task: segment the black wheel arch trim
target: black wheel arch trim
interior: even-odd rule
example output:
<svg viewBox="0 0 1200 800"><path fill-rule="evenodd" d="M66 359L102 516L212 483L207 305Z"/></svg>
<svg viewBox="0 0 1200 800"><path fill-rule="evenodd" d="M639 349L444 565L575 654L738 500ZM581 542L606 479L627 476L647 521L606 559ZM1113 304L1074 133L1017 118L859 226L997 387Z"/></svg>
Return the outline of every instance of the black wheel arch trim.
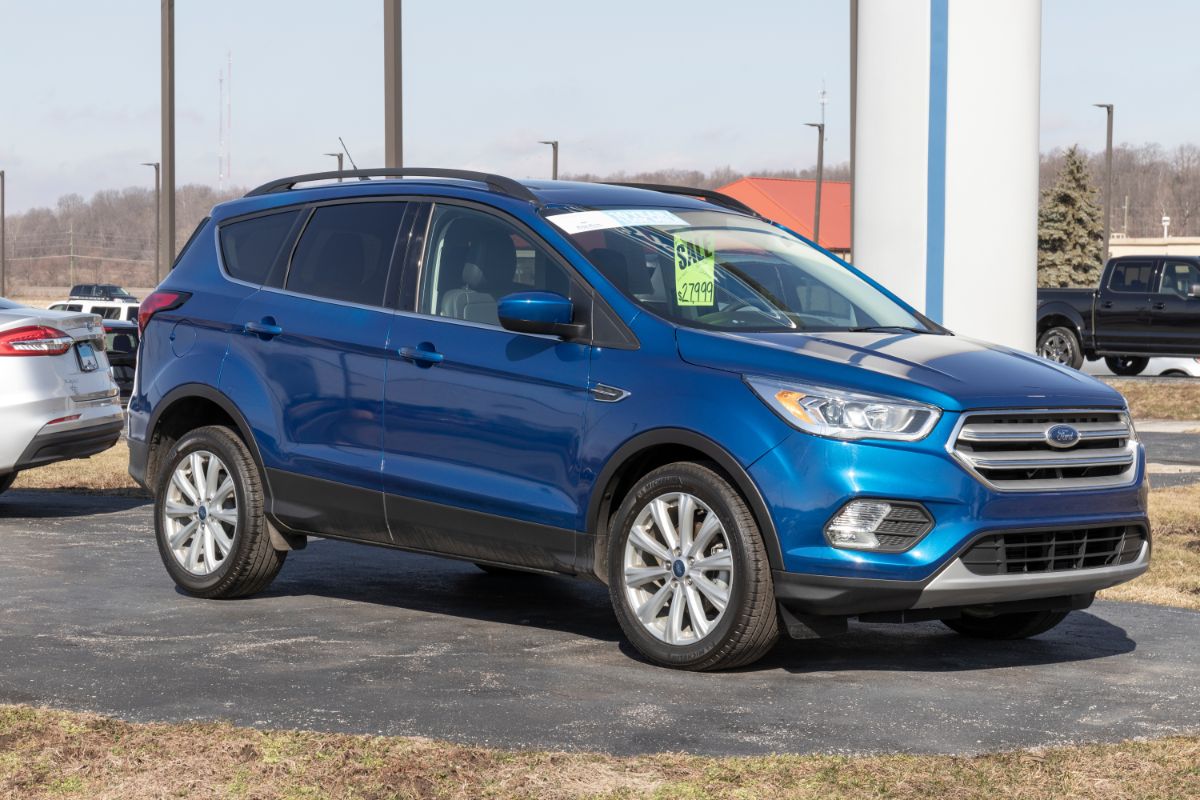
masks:
<svg viewBox="0 0 1200 800"><path fill-rule="evenodd" d="M1087 349L1084 317L1079 311L1068 304L1063 302L1051 302L1037 308L1037 333L1039 338L1047 329L1058 326L1046 323L1049 317L1060 317L1065 319L1071 324L1077 337L1082 352Z"/></svg>
<svg viewBox="0 0 1200 800"><path fill-rule="evenodd" d="M226 395L210 385L201 383L190 383L177 386L160 399L151 415L147 425L146 457L148 462L151 456L151 446L162 415L177 402L197 397L212 402L224 411L234 422L237 427L240 438L244 441L262 478L266 504L269 515L273 507L273 495L269 482L269 478L251 427L233 401ZM153 492L153 486L146 486L147 489ZM145 475L148 482L151 476Z"/></svg>
<svg viewBox="0 0 1200 800"><path fill-rule="evenodd" d="M657 446L670 445L687 447L703 454L722 469L729 476L748 504L762 535L772 570L783 570L783 561L781 547L773 519L759 489L744 467L720 445L708 438L689 430L673 428L658 428L640 433L627 441L611 455L595 481L587 509L587 532L592 535L594 544L592 564L580 564L581 571L590 571L602 580L606 581L602 560L607 548L607 520L603 518L606 511L611 512L609 489L618 472L640 453Z"/></svg>

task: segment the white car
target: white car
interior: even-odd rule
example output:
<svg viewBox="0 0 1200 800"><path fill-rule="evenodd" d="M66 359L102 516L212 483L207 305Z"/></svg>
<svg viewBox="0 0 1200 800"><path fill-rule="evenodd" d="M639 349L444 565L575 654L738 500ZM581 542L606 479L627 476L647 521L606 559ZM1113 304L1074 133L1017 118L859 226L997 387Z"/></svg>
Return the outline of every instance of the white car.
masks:
<svg viewBox="0 0 1200 800"><path fill-rule="evenodd" d="M1149 359L1148 366L1139 374L1144 377L1200 377L1200 358L1172 357L1158 357ZM1108 376L1113 374L1102 360L1084 362L1083 370L1086 374Z"/></svg>
<svg viewBox="0 0 1200 800"><path fill-rule="evenodd" d="M104 319L131 321L136 321L138 313L139 305L136 301L110 300L96 300L72 298L66 301L55 303L49 306L49 310L96 314Z"/></svg>
<svg viewBox="0 0 1200 800"><path fill-rule="evenodd" d="M63 460L89 456L112 447L120 437L123 421L118 388L112 377L105 353L104 330L96 315L30 308L0 297L0 445L0 493L9 488L21 470Z"/></svg>

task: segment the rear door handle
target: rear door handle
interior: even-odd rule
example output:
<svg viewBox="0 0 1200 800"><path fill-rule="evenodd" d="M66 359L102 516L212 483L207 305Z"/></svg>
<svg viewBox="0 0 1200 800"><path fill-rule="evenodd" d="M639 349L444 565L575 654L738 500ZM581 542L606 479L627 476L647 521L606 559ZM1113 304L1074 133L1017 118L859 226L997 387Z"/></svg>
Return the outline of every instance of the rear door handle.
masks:
<svg viewBox="0 0 1200 800"><path fill-rule="evenodd" d="M1155 310L1165 310L1166 306L1165 302L1157 302L1152 305Z"/></svg>
<svg viewBox="0 0 1200 800"><path fill-rule="evenodd" d="M1111 309L1113 306L1113 301L1109 300L1110 301L1103 301L1100 306L1105 309Z"/></svg>
<svg viewBox="0 0 1200 800"><path fill-rule="evenodd" d="M272 318L268 317L259 322L246 322L243 329L247 333L267 337L280 336L283 332L283 328L275 323Z"/></svg>
<svg viewBox="0 0 1200 800"><path fill-rule="evenodd" d="M429 347L401 347L397 350L401 358L415 363L419 365L432 365L441 363L444 359L444 355Z"/></svg>

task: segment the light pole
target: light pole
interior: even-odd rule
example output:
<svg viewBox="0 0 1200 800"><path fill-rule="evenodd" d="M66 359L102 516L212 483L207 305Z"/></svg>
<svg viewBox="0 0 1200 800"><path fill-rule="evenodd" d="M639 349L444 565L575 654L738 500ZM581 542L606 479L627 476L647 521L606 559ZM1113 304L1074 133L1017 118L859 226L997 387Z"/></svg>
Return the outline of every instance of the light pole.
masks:
<svg viewBox="0 0 1200 800"><path fill-rule="evenodd" d="M558 140L543 140L538 142L552 147L552 180L558 180L558 164L559 144Z"/></svg>
<svg viewBox="0 0 1200 800"><path fill-rule="evenodd" d="M402 120L403 114L402 91L402 5L401 0L383 0L384 10L384 55L385 71L384 82L385 100L384 104L385 122L385 166L391 168L403 168L403 135Z"/></svg>
<svg viewBox="0 0 1200 800"><path fill-rule="evenodd" d="M0 297L6 296L6 249L5 226L5 171L0 169Z"/></svg>
<svg viewBox="0 0 1200 800"><path fill-rule="evenodd" d="M820 246L819 234L823 175L823 148L825 123L806 123L806 126L816 128L818 133L817 175L816 180L814 209L813 240Z"/></svg>
<svg viewBox="0 0 1200 800"><path fill-rule="evenodd" d="M161 0L160 58L161 122L161 176L159 240L160 244L159 264L168 266L173 263L175 255L175 94L174 78L174 0Z"/></svg>
<svg viewBox="0 0 1200 800"><path fill-rule="evenodd" d="M141 165L153 167L155 175L155 208L156 212L155 221L155 272L156 284L162 280L161 269L161 227L160 223L161 211L161 197L160 162L141 162Z"/></svg>
<svg viewBox="0 0 1200 800"><path fill-rule="evenodd" d="M340 174L343 170L343 153L339 152L335 153L325 153L324 155L331 157L336 158L337 162L337 170ZM339 174L338 181L339 183L343 181L342 177Z"/></svg>
<svg viewBox="0 0 1200 800"><path fill-rule="evenodd" d="M1111 207L1113 187L1113 171L1112 167L1113 151L1113 118L1114 108L1113 104L1092 104L1096 107L1105 109L1107 121L1106 132L1106 185L1103 204L1104 222L1103 234L1104 240L1103 250L1105 263L1108 259L1110 251L1111 225Z"/></svg>

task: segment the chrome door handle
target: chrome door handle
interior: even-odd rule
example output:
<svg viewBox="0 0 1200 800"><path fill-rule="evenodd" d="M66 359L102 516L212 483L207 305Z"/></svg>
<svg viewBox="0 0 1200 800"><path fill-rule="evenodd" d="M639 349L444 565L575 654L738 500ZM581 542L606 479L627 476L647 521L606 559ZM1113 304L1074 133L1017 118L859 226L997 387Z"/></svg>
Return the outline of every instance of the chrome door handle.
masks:
<svg viewBox="0 0 1200 800"><path fill-rule="evenodd" d="M402 347L397 350L400 357L418 364L431 365L441 363L444 359L443 354L439 353L434 350L415 347Z"/></svg>

